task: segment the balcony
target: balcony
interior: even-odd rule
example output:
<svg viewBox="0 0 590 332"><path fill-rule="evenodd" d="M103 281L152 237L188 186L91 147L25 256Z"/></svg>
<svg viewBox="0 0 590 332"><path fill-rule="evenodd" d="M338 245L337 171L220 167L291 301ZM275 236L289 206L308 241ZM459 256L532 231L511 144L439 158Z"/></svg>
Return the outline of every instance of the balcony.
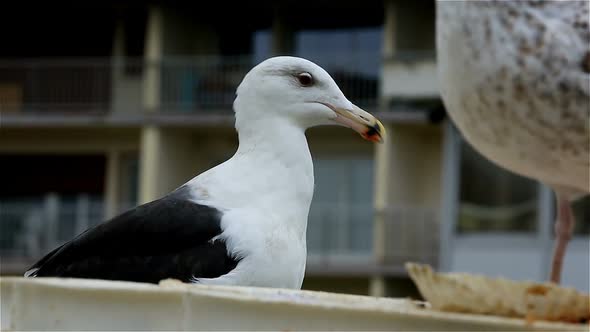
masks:
<svg viewBox="0 0 590 332"><path fill-rule="evenodd" d="M308 225L308 273L315 275L370 275L377 274L398 275L403 272L403 263L408 260L420 261L435 264L438 250L438 228L433 212L419 208L392 207L386 211L386 256L384 261L378 262L373 254L373 223L371 206L351 206L344 216L341 207L326 205L313 206ZM65 196L51 193L44 196L27 199L14 200L0 199L0 244L1 274L21 274L29 266L52 249L69 240L86 229L103 221L104 215L102 198L95 195L80 194ZM124 204L128 209L133 204Z"/></svg>
<svg viewBox="0 0 590 332"><path fill-rule="evenodd" d="M382 212L384 223L380 234L376 234L374 219L374 208L370 205L351 205L346 207L324 204L320 205L312 203L308 224L308 252L307 273L311 275L367 276L371 275L406 276L404 265L407 261L420 262L438 266L439 250L439 231L438 212L431 208L406 206L389 206ZM383 239L382 257L377 257L375 250L375 235Z"/></svg>
<svg viewBox="0 0 590 332"><path fill-rule="evenodd" d="M69 60L38 59L40 60L0 60L0 110L3 114L34 113L40 114L55 113L69 114L74 113L91 113L104 112L109 109L111 94L110 88L111 84L112 64L104 59Z"/></svg>
<svg viewBox="0 0 590 332"><path fill-rule="evenodd" d="M140 125L146 117L179 115L202 117L220 115L231 116L235 91L243 77L255 64L250 56L192 56L188 57L167 57L160 61L152 62L134 58L123 58L61 59L45 58L25 60L0 60L0 112L2 112L4 125L16 124L24 125L47 121L57 124L63 123L84 124L104 124L106 120L113 122L120 121ZM352 61L320 64L331 73L346 95L362 107L373 107L377 104L378 78L369 76L356 69Z"/></svg>
<svg viewBox="0 0 590 332"><path fill-rule="evenodd" d="M0 200L0 255L2 263L2 274L21 274L26 267L44 254L88 228L101 222L103 215L103 206L100 197L83 194L66 197L51 193L43 197L34 197L26 199L4 199Z"/></svg>

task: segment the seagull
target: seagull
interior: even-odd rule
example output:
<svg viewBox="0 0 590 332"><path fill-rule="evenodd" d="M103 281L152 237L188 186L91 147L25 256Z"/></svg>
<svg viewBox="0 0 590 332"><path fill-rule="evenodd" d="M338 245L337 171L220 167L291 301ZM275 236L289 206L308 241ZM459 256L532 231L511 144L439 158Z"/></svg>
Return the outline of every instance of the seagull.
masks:
<svg viewBox="0 0 590 332"><path fill-rule="evenodd" d="M450 116L468 142L483 155L498 165L521 175L536 179L552 187L556 194L557 218L555 225L556 238L549 280L559 284L567 244L571 237L575 221L571 206L572 201L590 192L590 54L589 1L437 1L437 43L438 73L442 97Z"/></svg>
<svg viewBox="0 0 590 332"><path fill-rule="evenodd" d="M239 147L231 159L197 176L164 197L137 207L87 230L44 256L25 273L25 277L64 277L102 279L154 283L170 278L190 283L271 287L301 289L306 263L306 227L314 185L313 163L305 135L306 129L314 126L336 124L352 128L368 141L383 142L385 131L381 122L349 101L328 73L316 64L301 58L282 56L267 59L247 73L238 88L233 106L235 113L235 125L239 139Z"/></svg>

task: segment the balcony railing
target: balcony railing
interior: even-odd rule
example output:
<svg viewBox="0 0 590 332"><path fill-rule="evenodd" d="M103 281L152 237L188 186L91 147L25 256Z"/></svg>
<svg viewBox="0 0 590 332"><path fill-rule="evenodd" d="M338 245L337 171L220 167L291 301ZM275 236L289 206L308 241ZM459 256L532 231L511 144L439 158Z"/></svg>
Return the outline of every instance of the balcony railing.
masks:
<svg viewBox="0 0 590 332"><path fill-rule="evenodd" d="M160 61L147 61L135 58L52 59L42 58L31 60L0 60L0 111L6 114L32 113L55 114L78 114L120 112L141 112L145 106L145 93L157 96L156 106L158 111L167 112L200 113L223 112L231 114L236 89L243 77L255 64L251 56L192 56L190 57L166 57ZM341 61L334 63L320 63L334 78L348 98L362 107L371 107L376 105L378 88L378 75L368 75L356 67L352 58L349 65L343 66ZM156 84L146 84L148 80L156 80Z"/></svg>
<svg viewBox="0 0 590 332"><path fill-rule="evenodd" d="M390 206L383 211L384 223L383 234L375 235L374 224L374 211L372 205L357 205L337 206L326 204L322 205L314 204L310 212L307 237L308 255L308 265L313 273L351 273L356 275L369 274L381 270L377 273L403 273L405 262L411 261L427 263L438 267L439 253L439 233L438 212L434 209L422 207L400 206ZM374 252L374 235L382 237L384 257L378 258Z"/></svg>
<svg viewBox="0 0 590 332"><path fill-rule="evenodd" d="M86 229L101 222L103 218L103 205L100 197L83 194L65 197L61 197L56 194L48 194L44 197L40 197L28 200L17 201L0 200L0 256L5 260L16 260L27 261L36 258L72 238Z"/></svg>
<svg viewBox="0 0 590 332"><path fill-rule="evenodd" d="M69 240L86 229L104 221L102 197L81 194L70 196L60 196L56 194L47 194L46 196L26 201L0 200L0 246L1 272L10 274L21 273L24 268L52 249ZM373 214L371 205L353 206L343 210L341 206L325 204L315 206L309 220L308 229L308 256L311 263L345 265L376 263L373 254ZM423 209L397 207L388 209L386 215L386 265L401 267L406 260L416 260L435 264L438 250L438 227L434 213Z"/></svg>
<svg viewBox="0 0 590 332"><path fill-rule="evenodd" d="M437 210L431 208L404 206L392 206L385 209L384 213L385 221L385 262L392 265L401 266L407 261L413 261L427 263L436 266L438 265L439 251L439 219Z"/></svg>
<svg viewBox="0 0 590 332"><path fill-rule="evenodd" d="M236 90L243 77L253 66L252 61L247 57L201 57L197 58L166 58L160 63L161 73L161 110L167 112L231 112Z"/></svg>
<svg viewBox="0 0 590 332"><path fill-rule="evenodd" d="M113 64L109 59L62 60L39 59L37 60L0 60L0 111L4 112L67 113L87 113L104 112L109 109L111 101L112 68Z"/></svg>
<svg viewBox="0 0 590 332"><path fill-rule="evenodd" d="M373 209L371 204L330 204L312 203L308 221L307 240L309 256L316 259L346 262L371 261L373 253Z"/></svg>

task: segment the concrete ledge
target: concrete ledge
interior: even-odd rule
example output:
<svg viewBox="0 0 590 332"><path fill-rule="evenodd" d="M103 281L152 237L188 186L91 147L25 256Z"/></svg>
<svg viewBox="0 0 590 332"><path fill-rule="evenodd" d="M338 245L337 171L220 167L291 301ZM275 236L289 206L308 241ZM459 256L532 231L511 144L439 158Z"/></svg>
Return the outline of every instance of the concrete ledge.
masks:
<svg viewBox="0 0 590 332"><path fill-rule="evenodd" d="M1 330L259 330L410 330L465 331L469 330L536 331L587 331L587 325L562 324L543 322L528 324L523 320L439 312L421 308L419 304L408 300L279 289L190 285L171 280L164 281L159 285L93 280L48 278L31 279L25 278L1 278L0 282L1 300Z"/></svg>

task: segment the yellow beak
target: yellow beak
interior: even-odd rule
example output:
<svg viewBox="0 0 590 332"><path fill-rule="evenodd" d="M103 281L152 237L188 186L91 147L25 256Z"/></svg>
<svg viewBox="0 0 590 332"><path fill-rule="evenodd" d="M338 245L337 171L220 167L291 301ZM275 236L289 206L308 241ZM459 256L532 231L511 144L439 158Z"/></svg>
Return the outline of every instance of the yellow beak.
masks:
<svg viewBox="0 0 590 332"><path fill-rule="evenodd" d="M352 129L359 133L364 139L374 142L382 143L386 137L386 130L380 121L372 115L357 106L353 104L351 109L336 108L328 105L337 115L334 121Z"/></svg>

